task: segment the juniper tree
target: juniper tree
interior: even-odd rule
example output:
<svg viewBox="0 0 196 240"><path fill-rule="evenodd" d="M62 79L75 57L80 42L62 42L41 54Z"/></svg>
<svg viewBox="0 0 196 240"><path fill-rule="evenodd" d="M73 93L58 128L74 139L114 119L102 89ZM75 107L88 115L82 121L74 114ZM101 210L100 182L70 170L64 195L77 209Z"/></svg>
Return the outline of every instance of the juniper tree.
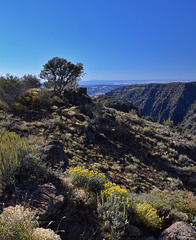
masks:
<svg viewBox="0 0 196 240"><path fill-rule="evenodd" d="M76 84L80 79L80 78L83 74L83 64L80 63L76 64L76 65L70 62L63 58L61 58L55 57L47 62L43 67L43 69L40 74L40 78L44 79L46 80L45 85L48 87L53 87L54 91L54 93L58 95L62 95L62 93L67 86L75 86Z"/></svg>

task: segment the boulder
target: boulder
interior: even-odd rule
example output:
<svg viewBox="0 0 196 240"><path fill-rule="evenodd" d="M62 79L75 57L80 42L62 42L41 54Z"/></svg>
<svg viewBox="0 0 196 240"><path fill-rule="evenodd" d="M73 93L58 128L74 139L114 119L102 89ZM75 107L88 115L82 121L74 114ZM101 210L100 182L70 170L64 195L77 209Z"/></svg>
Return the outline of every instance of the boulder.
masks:
<svg viewBox="0 0 196 240"><path fill-rule="evenodd" d="M68 160L67 156L64 151L63 148L62 142L55 140L47 142L44 146L43 145L40 151L40 159L47 163L49 165L53 166L53 167L57 165L58 164L63 163L63 169L65 170L68 164Z"/></svg>
<svg viewBox="0 0 196 240"><path fill-rule="evenodd" d="M28 197L30 201L30 206L33 211L39 216L39 219L45 219L52 216L53 217L59 216L58 215L60 211L60 208L63 204L65 200L64 197L56 188L52 183L45 183L47 184L38 185L36 189L33 191L31 193Z"/></svg>
<svg viewBox="0 0 196 240"><path fill-rule="evenodd" d="M77 106L85 104L88 104L92 102L91 98L87 95L87 88L79 88L75 89L66 89L64 90L64 94L63 94L64 96L68 101L71 105L75 105Z"/></svg>
<svg viewBox="0 0 196 240"><path fill-rule="evenodd" d="M182 222L177 222L172 225L168 228L163 231L160 235L158 239L159 240L195 240L196 238L196 230L190 225L186 223L181 221Z"/></svg>

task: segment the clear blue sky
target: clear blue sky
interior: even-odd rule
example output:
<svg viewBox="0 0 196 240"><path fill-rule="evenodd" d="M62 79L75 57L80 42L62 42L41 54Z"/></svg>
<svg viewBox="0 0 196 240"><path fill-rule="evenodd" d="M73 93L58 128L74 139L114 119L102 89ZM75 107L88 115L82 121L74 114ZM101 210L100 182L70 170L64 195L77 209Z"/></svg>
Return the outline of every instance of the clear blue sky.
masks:
<svg viewBox="0 0 196 240"><path fill-rule="evenodd" d="M73 63L82 62L86 73L82 80L130 80L149 79L192 80L196 80L196 0L76 0L72 1L62 0L3 0L0 5L0 76L8 73L19 76L27 74L39 75L43 65L50 59L54 57L60 57L65 58Z"/></svg>

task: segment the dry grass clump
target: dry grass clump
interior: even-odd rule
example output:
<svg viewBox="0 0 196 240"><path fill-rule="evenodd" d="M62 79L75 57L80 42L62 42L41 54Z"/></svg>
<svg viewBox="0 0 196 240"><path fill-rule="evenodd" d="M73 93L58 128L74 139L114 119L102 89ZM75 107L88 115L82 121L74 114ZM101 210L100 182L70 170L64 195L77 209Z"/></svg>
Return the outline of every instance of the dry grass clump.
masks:
<svg viewBox="0 0 196 240"><path fill-rule="evenodd" d="M10 206L4 209L2 214L0 216L0 239L3 240L61 240L60 236L54 233L54 231L50 229L38 228L38 219L35 215L35 213L28 208L23 207L25 206L19 205L14 206L16 207Z"/></svg>
<svg viewBox="0 0 196 240"><path fill-rule="evenodd" d="M50 229L39 228L35 228L37 229L34 229L32 236L33 240L61 240L60 236L54 233L54 231Z"/></svg>
<svg viewBox="0 0 196 240"><path fill-rule="evenodd" d="M20 205L16 205L15 207L10 206L10 207L5 208L3 212L0 216L0 239L3 240L13 240L11 239L18 240L32 240L31 236L34 228L38 226L38 222L36 217L35 216L35 215L31 210Z"/></svg>

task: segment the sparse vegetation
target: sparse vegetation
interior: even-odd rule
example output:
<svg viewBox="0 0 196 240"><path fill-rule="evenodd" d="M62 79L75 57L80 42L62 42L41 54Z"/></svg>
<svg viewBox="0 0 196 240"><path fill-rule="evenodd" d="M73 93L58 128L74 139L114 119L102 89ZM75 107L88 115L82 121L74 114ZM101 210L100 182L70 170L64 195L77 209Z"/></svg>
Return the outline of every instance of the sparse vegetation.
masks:
<svg viewBox="0 0 196 240"><path fill-rule="evenodd" d="M13 101L18 104L18 109L24 109L19 114L12 110L0 112L0 167L0 201L2 209L0 225L0 233L3 239L26 239L30 240L45 239L66 239L66 234L73 234L73 229L77 229L78 239L94 239L98 236L102 239L138 239L146 234L157 236L164 229L179 220L195 225L196 205L195 189L196 173L195 155L196 151L196 146L191 135L182 135L181 133L145 118L138 116L137 111L132 112L131 105L124 105L120 106L120 102L114 101L110 102L110 98L101 99L91 99L86 102L86 98L77 99L77 104L67 96L57 96L50 89L30 89ZM66 200L54 221L50 218L45 221L41 221L33 216L27 219L28 224L20 222L22 218L12 220L6 213L9 202L21 189L26 184L32 184L36 186L40 183L47 183L51 181L64 196ZM68 169L64 173L60 166L46 167L39 157L39 149L47 140L61 140L66 156L69 161ZM21 215L26 216L25 211L29 208L17 207L23 209ZM47 224L51 225L51 229L46 229ZM62 105L61 114L57 111ZM5 237L8 231L12 235Z"/></svg>

